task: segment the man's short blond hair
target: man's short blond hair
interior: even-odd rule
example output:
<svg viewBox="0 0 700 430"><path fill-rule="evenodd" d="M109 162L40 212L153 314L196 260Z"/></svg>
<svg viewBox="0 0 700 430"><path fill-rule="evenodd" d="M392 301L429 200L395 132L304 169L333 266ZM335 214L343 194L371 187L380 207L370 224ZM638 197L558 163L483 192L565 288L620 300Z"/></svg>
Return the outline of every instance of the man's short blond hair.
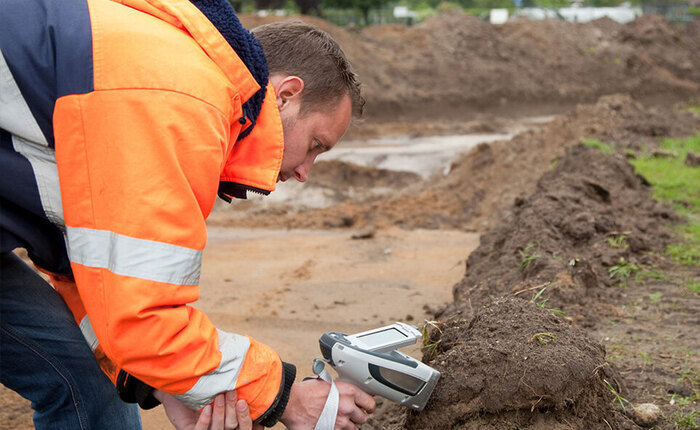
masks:
<svg viewBox="0 0 700 430"><path fill-rule="evenodd" d="M320 111L336 103L346 94L351 97L353 116L360 117L364 110L365 101L361 94L360 84L356 75L342 50L329 34L314 26L297 20L267 24L255 28L251 31L259 41L265 54L270 75L279 74L300 77L304 82L304 89L302 93L302 114L311 111Z"/></svg>

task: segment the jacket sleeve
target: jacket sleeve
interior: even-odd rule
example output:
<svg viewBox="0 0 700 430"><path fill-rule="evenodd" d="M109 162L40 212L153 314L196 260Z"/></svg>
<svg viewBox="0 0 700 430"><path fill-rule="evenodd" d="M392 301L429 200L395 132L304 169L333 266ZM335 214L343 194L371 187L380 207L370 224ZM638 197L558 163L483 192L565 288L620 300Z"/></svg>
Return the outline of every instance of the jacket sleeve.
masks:
<svg viewBox="0 0 700 430"><path fill-rule="evenodd" d="M116 366L112 379L122 371L150 386L172 394L195 410L209 404L218 393L234 389L249 403L253 420L276 415L288 390L289 380L285 381L283 363L272 349L248 337L217 330L204 313L188 305L198 299L202 252L206 241L205 219L213 206L230 135L238 132L237 124L213 106L185 94L161 90L132 89L93 92L59 98L54 113L56 153L64 212L69 256L79 295L87 317L87 331L95 334L95 344Z"/></svg>

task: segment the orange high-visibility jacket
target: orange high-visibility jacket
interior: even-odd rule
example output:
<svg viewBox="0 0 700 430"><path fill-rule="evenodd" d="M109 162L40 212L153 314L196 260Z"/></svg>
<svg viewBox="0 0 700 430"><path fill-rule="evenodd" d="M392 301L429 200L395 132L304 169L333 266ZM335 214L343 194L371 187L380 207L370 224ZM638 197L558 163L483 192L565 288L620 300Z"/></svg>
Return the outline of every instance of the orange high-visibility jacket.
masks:
<svg viewBox="0 0 700 430"><path fill-rule="evenodd" d="M248 402L253 419L266 419L287 395L294 374L272 349L248 337L218 330L204 313L187 305L198 299L202 250L206 241L206 220L222 183L238 194L250 190L267 193L275 189L283 152L282 126L273 89L269 86L252 134L237 142L238 134L252 123L241 124L242 104L261 88L244 64L211 21L188 0L5 0L0 15L0 165L2 171L0 229L2 252L24 246L36 265L47 271L72 311L86 339L107 375L122 386L138 381L174 395L194 409L209 404L217 393L237 389L238 397Z"/></svg>

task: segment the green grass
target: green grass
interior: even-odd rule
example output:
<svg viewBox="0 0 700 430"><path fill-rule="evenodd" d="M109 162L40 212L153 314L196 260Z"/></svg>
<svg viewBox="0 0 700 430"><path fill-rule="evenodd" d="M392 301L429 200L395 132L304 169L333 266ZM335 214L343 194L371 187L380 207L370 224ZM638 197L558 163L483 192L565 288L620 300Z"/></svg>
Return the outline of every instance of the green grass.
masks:
<svg viewBox="0 0 700 430"><path fill-rule="evenodd" d="M599 150L605 154L611 154L616 152L614 144L606 144L597 139L585 139L582 143L586 146L595 148Z"/></svg>
<svg viewBox="0 0 700 430"><path fill-rule="evenodd" d="M542 332L540 333L536 333L531 337L530 341L532 342L536 341L540 344L544 345L549 343L552 340L556 339L556 335L550 332Z"/></svg>
<svg viewBox="0 0 700 430"><path fill-rule="evenodd" d="M641 284L645 284L647 279L663 280L667 278L664 274L654 271L648 270L644 270L646 271L641 271L637 273L635 277L635 281Z"/></svg>
<svg viewBox="0 0 700 430"><path fill-rule="evenodd" d="M688 11L690 15L696 16L700 16L700 7L697 7L689 6Z"/></svg>
<svg viewBox="0 0 700 430"><path fill-rule="evenodd" d="M559 282L551 282L538 291L534 297L530 300L538 306L546 309L553 314L559 316L565 316L565 312L558 309L552 308L546 308L545 306L549 299L543 297L542 300L537 301L542 295L547 288L551 286L555 285Z"/></svg>
<svg viewBox="0 0 700 430"><path fill-rule="evenodd" d="M624 284L628 278L633 274L639 272L640 267L633 263L624 259L625 258L620 258L617 264L609 268L609 276L612 280L614 278Z"/></svg>
<svg viewBox="0 0 700 430"><path fill-rule="evenodd" d="M540 258L540 255L533 252L531 252L534 244L530 243L523 249L518 251L521 256L520 269L523 270L527 269L531 263Z"/></svg>
<svg viewBox="0 0 700 430"><path fill-rule="evenodd" d="M697 424L698 412L688 412L690 413L675 412L671 418L674 424L674 429L685 430L696 430L700 428L700 426Z"/></svg>
<svg viewBox="0 0 700 430"><path fill-rule="evenodd" d="M684 287L690 291L697 294L700 294L700 281L696 281L688 279L684 282Z"/></svg>
<svg viewBox="0 0 700 430"><path fill-rule="evenodd" d="M631 161L638 173L645 177L653 186L653 194L656 200L670 202L679 214L685 217L689 223L677 227L683 238L682 242L670 245L667 249L667 253L676 261L688 265L700 265L700 168L693 168L685 165L685 158L688 152L700 153L700 135L685 139L665 139L660 147L678 154L677 158L657 158L646 156Z"/></svg>
<svg viewBox="0 0 700 430"><path fill-rule="evenodd" d="M626 237L625 235L613 236L615 235L608 237L606 240L609 246L616 248L628 249L629 247L628 243L626 241Z"/></svg>
<svg viewBox="0 0 700 430"><path fill-rule="evenodd" d="M629 402L626 398L622 397L614 387L605 379L603 379L604 382L607 386L609 390L612 394L614 398L613 403L615 400L619 403L623 410L626 410L625 405L625 403L629 403Z"/></svg>
<svg viewBox="0 0 700 430"><path fill-rule="evenodd" d="M662 293L657 292L648 295L649 300L653 303L658 303L662 298Z"/></svg>

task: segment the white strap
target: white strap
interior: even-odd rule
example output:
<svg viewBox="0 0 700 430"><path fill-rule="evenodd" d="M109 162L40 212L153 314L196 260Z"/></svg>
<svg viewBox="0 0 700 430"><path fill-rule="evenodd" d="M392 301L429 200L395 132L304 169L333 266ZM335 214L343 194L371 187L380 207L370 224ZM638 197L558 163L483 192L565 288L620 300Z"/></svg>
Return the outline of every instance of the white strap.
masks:
<svg viewBox="0 0 700 430"><path fill-rule="evenodd" d="M319 378L331 384L331 387L323 410L315 426L315 430L332 430L334 429L339 403L339 392L331 376L328 371L325 369L318 374Z"/></svg>

